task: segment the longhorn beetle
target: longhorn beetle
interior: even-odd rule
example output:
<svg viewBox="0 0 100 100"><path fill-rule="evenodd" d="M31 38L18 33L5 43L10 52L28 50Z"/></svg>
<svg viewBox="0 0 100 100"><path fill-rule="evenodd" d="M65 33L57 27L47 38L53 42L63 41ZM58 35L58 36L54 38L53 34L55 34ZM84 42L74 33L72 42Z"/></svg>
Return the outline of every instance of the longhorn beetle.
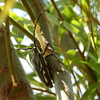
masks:
<svg viewBox="0 0 100 100"><path fill-rule="evenodd" d="M45 59L45 57L43 57L43 56L45 52L44 50L44 53L42 53L42 51L41 46L40 48L37 44L36 46L35 33L36 26L40 17L42 14L43 13L41 13L38 18L34 27L34 47L32 51L33 53L32 63L40 79L46 86L51 88L53 86L51 80L50 69L49 71L48 65ZM47 48L46 46L45 50L46 48Z"/></svg>

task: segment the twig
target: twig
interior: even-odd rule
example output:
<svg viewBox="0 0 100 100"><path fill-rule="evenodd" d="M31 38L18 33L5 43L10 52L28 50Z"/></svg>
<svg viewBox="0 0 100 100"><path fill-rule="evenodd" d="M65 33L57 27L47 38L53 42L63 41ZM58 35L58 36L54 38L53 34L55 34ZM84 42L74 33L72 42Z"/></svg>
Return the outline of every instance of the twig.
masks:
<svg viewBox="0 0 100 100"><path fill-rule="evenodd" d="M89 17L91 17L92 20L99 25L100 25L100 23L97 19L93 17L89 11L89 10L86 9L81 5L76 1L78 0L71 0L75 3L73 4L77 4Z"/></svg>
<svg viewBox="0 0 100 100"><path fill-rule="evenodd" d="M69 35L71 38L74 44L78 50L81 57L84 62L85 60L85 59L84 55L79 48L77 44L75 39L74 38L72 34L69 30L67 30ZM89 69L87 65L85 63L84 65L87 73L90 77L92 85L93 84L95 83L95 82ZM58 14L59 18L63 21L64 20L56 5L54 1L53 3L53 0L51 0ZM64 53L62 47L61 49L66 60L68 62L66 55ZM71 71L74 77L76 76L74 74L71 68ZM81 93L81 89L80 89L78 84L77 84L80 91ZM97 89L97 92L99 95L98 91ZM58 43L58 42L57 41L57 43ZM76 81L76 83L77 83L77 82Z"/></svg>
<svg viewBox="0 0 100 100"><path fill-rule="evenodd" d="M92 40L91 43L93 41L94 50L98 51L97 50L97 49L94 38L93 30L92 25L92 21L88 15L86 18L86 21L88 26L89 32Z"/></svg>
<svg viewBox="0 0 100 100"><path fill-rule="evenodd" d="M30 34L32 33L30 33L20 25L13 19L10 17L9 18L10 22L21 31L28 37L33 41L34 40L33 35Z"/></svg>
<svg viewBox="0 0 100 100"><path fill-rule="evenodd" d="M63 52L63 54L70 68L70 70L74 78L78 88L82 96L82 92L80 88L79 84L76 80L76 78L73 72L73 70L70 65L68 59L65 54L62 48L61 49ZM56 5L54 1L55 0L51 0L51 1L55 8L58 14L59 18L63 21L64 21L63 17L59 11L59 10ZM81 56L83 56L83 55L80 50L71 32L67 30L69 35L69 36L73 37L70 39L72 39L75 44L75 45L78 49Z"/></svg>
<svg viewBox="0 0 100 100"><path fill-rule="evenodd" d="M53 95L56 96L56 94L47 90L46 90L35 88L32 87L33 90L35 90L48 93Z"/></svg>
<svg viewBox="0 0 100 100"><path fill-rule="evenodd" d="M18 85L16 81L17 81L15 72L14 67L12 55L12 51L10 39L9 25L9 17L7 17L5 22L6 24L5 28L6 32L6 46L8 59L8 63L10 71L10 73L12 81L14 87L18 87L16 86ZM6 3L5 2L5 4L6 4Z"/></svg>
<svg viewBox="0 0 100 100"><path fill-rule="evenodd" d="M58 14L58 15L62 21L64 20L60 12L59 11L59 10L56 5L54 1L55 0L51 0L52 3L56 10Z"/></svg>

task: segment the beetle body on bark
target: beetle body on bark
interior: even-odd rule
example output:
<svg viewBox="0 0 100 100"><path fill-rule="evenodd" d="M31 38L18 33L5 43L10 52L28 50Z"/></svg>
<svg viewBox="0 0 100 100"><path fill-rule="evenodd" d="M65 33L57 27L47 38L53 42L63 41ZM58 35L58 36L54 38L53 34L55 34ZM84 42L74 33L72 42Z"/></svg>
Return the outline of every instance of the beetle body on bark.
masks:
<svg viewBox="0 0 100 100"><path fill-rule="evenodd" d="M33 48L33 56L32 63L40 79L46 86L51 88L52 86L51 78L50 73L47 62L46 62L45 58L44 58L42 53L39 47L37 46Z"/></svg>

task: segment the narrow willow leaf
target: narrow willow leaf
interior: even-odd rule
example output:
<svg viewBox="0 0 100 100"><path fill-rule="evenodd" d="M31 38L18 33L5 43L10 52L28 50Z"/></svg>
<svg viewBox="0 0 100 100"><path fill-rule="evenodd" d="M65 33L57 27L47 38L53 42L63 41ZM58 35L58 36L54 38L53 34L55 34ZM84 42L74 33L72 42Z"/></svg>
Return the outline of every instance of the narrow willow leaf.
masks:
<svg viewBox="0 0 100 100"><path fill-rule="evenodd" d="M81 62L86 64L91 68L97 73L100 75L100 64L94 64L89 62L83 61L81 61Z"/></svg>
<svg viewBox="0 0 100 100"><path fill-rule="evenodd" d="M70 50L67 52L67 56L70 64L72 63L73 59L74 55L75 57L76 51L74 50Z"/></svg>
<svg viewBox="0 0 100 100"><path fill-rule="evenodd" d="M70 32L75 33L77 34L79 31L80 30L73 25L67 22L63 21L63 23L64 27L70 31Z"/></svg>
<svg viewBox="0 0 100 100"><path fill-rule="evenodd" d="M90 97L88 96L92 95L93 91L94 93L95 91L100 85L99 81L98 83L95 84L89 87L84 94L84 97Z"/></svg>

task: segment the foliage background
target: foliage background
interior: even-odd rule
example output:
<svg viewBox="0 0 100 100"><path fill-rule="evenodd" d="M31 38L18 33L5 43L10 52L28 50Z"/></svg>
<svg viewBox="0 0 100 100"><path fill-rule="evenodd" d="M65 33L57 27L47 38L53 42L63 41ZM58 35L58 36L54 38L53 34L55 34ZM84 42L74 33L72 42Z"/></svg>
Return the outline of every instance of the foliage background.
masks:
<svg viewBox="0 0 100 100"><path fill-rule="evenodd" d="M71 74L72 78L73 88L76 100L83 100L87 98L87 100L99 100L100 98L100 87L99 89L100 83L100 49L99 51L100 43L100 24L99 20L100 16L100 1L98 0L55 0L53 3L53 0L48 1L44 0L43 2L44 6L44 10L45 9L50 11L50 13L46 12L47 17L50 23L53 31L51 31L51 35L53 43L53 45L56 51L60 55L59 57L60 59L63 63L65 67ZM16 42L15 47L18 48L22 48L33 47L33 43L31 41L28 45L25 43L23 43L25 36L23 33L27 32L33 34L33 27L31 21L29 17L26 17L28 13L27 12L21 2L22 1L16 1L15 5L14 6L10 11L10 17L13 19L10 19L10 26L11 36ZM32 90L37 90L35 94L35 95L39 100L46 99L55 100L54 89L49 89L42 84L41 82L37 81L37 76L35 72L36 71L31 70L31 73L27 73L28 79L30 80L32 87L36 87ZM30 61L32 57L32 55L31 50L16 50L20 58L26 60L29 65L30 66L23 66L28 68L31 66ZM23 16L20 16L19 10L23 13ZM0 3L4 3L4 1L0 1ZM17 21L14 24L13 20ZM22 26L23 27L18 27L18 25ZM30 41L26 38L27 40L25 41ZM55 6L56 3L57 9ZM47 90L44 92L42 91Z"/></svg>

